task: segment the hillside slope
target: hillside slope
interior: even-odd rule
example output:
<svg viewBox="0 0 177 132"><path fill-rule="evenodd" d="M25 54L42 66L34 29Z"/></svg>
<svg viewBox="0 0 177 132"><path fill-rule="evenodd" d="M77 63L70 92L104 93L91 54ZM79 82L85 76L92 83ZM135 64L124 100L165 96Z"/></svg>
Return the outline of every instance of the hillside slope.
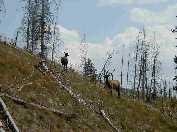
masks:
<svg viewBox="0 0 177 132"><path fill-rule="evenodd" d="M25 101L29 103L33 103L38 104L44 106L48 108L55 109L62 112L66 114L74 114L74 117L67 117L62 115L58 115L53 112L41 109L28 105L20 104L5 96L1 96L5 102L17 125L21 131L40 132L78 131L100 131L102 132L113 131L107 122L98 114L89 109L81 104L59 85L56 80L52 78L51 74L43 74L37 69L33 66L37 65L40 59L33 55L20 49L18 49L6 45L0 44L0 82L1 94L5 93L11 96L16 97ZM171 120L164 119L161 115L159 111L155 111L137 102L128 100L125 98L118 99L116 95L111 96L109 92L106 90L93 83L90 83L87 79L83 79L80 74L71 69L67 72L63 72L60 66L58 66L53 69L58 72L62 75L63 80L67 82L71 86L73 91L80 94L84 100L89 100L89 102L99 109L100 107L105 110L110 119L115 126L123 131L145 131L176 132L177 128L177 124L175 121Z"/></svg>

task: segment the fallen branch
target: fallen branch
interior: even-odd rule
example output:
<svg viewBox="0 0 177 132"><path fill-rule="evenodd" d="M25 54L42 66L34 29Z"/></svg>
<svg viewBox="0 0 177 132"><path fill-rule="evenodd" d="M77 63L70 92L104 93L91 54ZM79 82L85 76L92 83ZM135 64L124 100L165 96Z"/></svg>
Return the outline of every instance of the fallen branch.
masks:
<svg viewBox="0 0 177 132"><path fill-rule="evenodd" d="M18 104L23 105L27 107L27 106L31 106L39 109L45 110L49 112L53 112L55 114L59 116L62 116L68 118L75 118L76 116L76 114L73 114L65 113L55 109L49 108L48 107L33 103L28 103L25 101L16 97L11 96L7 94L4 94L5 97L7 97L12 100Z"/></svg>
<svg viewBox="0 0 177 132"><path fill-rule="evenodd" d="M7 121L7 126L14 132L19 132L19 130L15 123L15 122L12 117L7 108L5 103L4 102L0 96L0 107L3 112L5 115L5 117Z"/></svg>
<svg viewBox="0 0 177 132"><path fill-rule="evenodd" d="M113 129L117 132L120 132L120 130L116 128L110 120L106 115L104 110L100 110L101 115L109 124L112 128Z"/></svg>
<svg viewBox="0 0 177 132"><path fill-rule="evenodd" d="M26 84L24 84L18 88L18 91L21 91L24 86L32 85L34 83L30 82Z"/></svg>

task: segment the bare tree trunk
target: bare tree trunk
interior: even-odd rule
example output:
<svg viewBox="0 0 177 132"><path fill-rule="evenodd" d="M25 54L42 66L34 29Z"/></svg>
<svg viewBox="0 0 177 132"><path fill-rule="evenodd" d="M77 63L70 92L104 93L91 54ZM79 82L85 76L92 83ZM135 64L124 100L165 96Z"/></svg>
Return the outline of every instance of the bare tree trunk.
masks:
<svg viewBox="0 0 177 132"><path fill-rule="evenodd" d="M15 39L15 47L17 44L18 37L19 35L19 31L17 31Z"/></svg>
<svg viewBox="0 0 177 132"><path fill-rule="evenodd" d="M30 10L31 0L28 0L28 12L27 25L26 36L26 40L27 46L26 47L29 51L30 41L29 43L30 37L30 22L29 18L30 20L29 15Z"/></svg>
<svg viewBox="0 0 177 132"><path fill-rule="evenodd" d="M136 85L137 71L137 64L138 58L139 46L138 48L139 42L139 35L138 38L138 42L136 46L136 50L135 59L134 74L134 81L133 88L134 94L133 92L134 96L133 94L134 98L136 98Z"/></svg>
<svg viewBox="0 0 177 132"><path fill-rule="evenodd" d="M45 50L44 39L44 35L45 23L44 19L45 15L44 8L44 0L42 0L42 1L41 5L42 3L42 7L41 11L42 9L41 18L40 26L41 30L41 35L40 33L41 37L41 57L44 58L45 58Z"/></svg>
<svg viewBox="0 0 177 132"><path fill-rule="evenodd" d="M26 38L27 37L26 39L27 47L25 48L29 49L29 42L30 30L29 32L30 28L29 30L30 26L30 22L28 17L27 24L27 32L26 30L27 34Z"/></svg>
<svg viewBox="0 0 177 132"><path fill-rule="evenodd" d="M121 87L123 87L123 68L124 60L122 55L121 65L122 63L121 75Z"/></svg>
<svg viewBox="0 0 177 132"><path fill-rule="evenodd" d="M52 47L52 63L54 63L54 58L55 46L55 37L54 40ZM54 29L54 38L56 34L56 24L55 22Z"/></svg>
<svg viewBox="0 0 177 132"><path fill-rule="evenodd" d="M34 16L35 17L33 13L32 20L32 28L31 26L32 30L31 28L32 34L31 35L32 39L31 37L32 41L31 44L32 48L31 46L32 49L32 52L34 52L34 48L36 40L35 39L35 26L36 24L34 18L35 20Z"/></svg>

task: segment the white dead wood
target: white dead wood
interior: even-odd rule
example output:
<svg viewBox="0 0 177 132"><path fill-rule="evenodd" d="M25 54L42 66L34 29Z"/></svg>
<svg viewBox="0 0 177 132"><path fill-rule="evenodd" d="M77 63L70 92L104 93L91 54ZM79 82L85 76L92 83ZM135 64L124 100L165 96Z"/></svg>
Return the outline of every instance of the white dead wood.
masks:
<svg viewBox="0 0 177 132"><path fill-rule="evenodd" d="M53 112L55 114L59 116L62 116L68 118L75 118L76 116L76 114L65 113L58 110L57 109L49 108L45 106L33 103L29 103L19 98L11 96L7 94L4 94L5 97L7 97L12 100L18 104L23 105L27 107L29 106L43 110L45 110L49 112Z"/></svg>
<svg viewBox="0 0 177 132"><path fill-rule="evenodd" d="M113 124L107 116L104 110L100 110L101 114L103 117L109 124L116 132L120 132L120 130L113 125Z"/></svg>
<svg viewBox="0 0 177 132"><path fill-rule="evenodd" d="M19 87L18 90L19 91L20 91L26 86L34 84L31 82L24 84Z"/></svg>
<svg viewBox="0 0 177 132"><path fill-rule="evenodd" d="M8 123L8 125L11 129L13 132L19 132L19 130L15 123L15 122L12 117L7 108L5 103L4 102L0 96L0 104L3 111L7 119L5 120L8 120L9 125Z"/></svg>
<svg viewBox="0 0 177 132"><path fill-rule="evenodd" d="M27 78L25 78L22 80L22 83L21 86L18 86L18 91L21 91L25 86L32 85L33 83L32 82L28 82L30 80L30 78L32 78L33 75L35 70L34 67L33 67L31 74ZM27 83L28 82L28 83Z"/></svg>

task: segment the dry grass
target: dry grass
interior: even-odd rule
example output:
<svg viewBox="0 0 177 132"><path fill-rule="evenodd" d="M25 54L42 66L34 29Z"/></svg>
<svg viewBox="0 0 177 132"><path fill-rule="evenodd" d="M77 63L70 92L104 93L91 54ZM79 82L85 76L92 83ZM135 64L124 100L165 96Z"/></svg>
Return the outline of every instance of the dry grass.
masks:
<svg viewBox="0 0 177 132"><path fill-rule="evenodd" d="M101 88L99 88L98 84L95 84L88 81L90 79L82 79L83 77L76 72L68 71L70 72L64 73L65 80L68 80L71 84L75 91L79 92L81 93L83 98L91 100L97 105L102 103L102 108L106 110L107 114L111 116L110 117L116 126L123 129L125 131L129 132L130 130L135 132L140 131L150 131L154 132L155 131L163 132L168 132L168 131L172 132L176 132L177 130L177 122L166 117L164 118L159 109L156 111L142 104L137 101L129 100L125 97L122 97L120 100L117 96L117 94L118 93L114 92L114 96L111 96L111 94L108 90Z"/></svg>
<svg viewBox="0 0 177 132"><path fill-rule="evenodd" d="M36 69L33 67L39 62L39 58L21 50L18 50L12 47L6 46L0 44L0 83L1 91L5 91L12 95L17 96L29 102L34 102L38 104L42 104L51 108L55 108L61 111L69 113L73 113L77 114L77 117L72 119L66 119L63 117L56 116L55 114L37 109L33 108L26 107L16 104L12 101L6 98L3 98L7 104L9 110L17 123L17 126L23 131L40 132L44 132L75 131L112 131L101 117L84 107L80 105L65 91L48 75L43 75ZM169 132L176 132L177 128L177 123L169 119L164 119L158 111L154 111L139 103L135 101L131 101L123 97L121 99L117 98L116 92L112 97L108 91L93 83L90 83L87 79L83 79L82 76L70 69L68 72L63 72L60 66L58 66L54 69L63 74L64 79L69 82L75 91L81 93L82 97L87 100L91 100L93 104L104 109L111 119L116 126L127 132L132 131L144 131Z"/></svg>

